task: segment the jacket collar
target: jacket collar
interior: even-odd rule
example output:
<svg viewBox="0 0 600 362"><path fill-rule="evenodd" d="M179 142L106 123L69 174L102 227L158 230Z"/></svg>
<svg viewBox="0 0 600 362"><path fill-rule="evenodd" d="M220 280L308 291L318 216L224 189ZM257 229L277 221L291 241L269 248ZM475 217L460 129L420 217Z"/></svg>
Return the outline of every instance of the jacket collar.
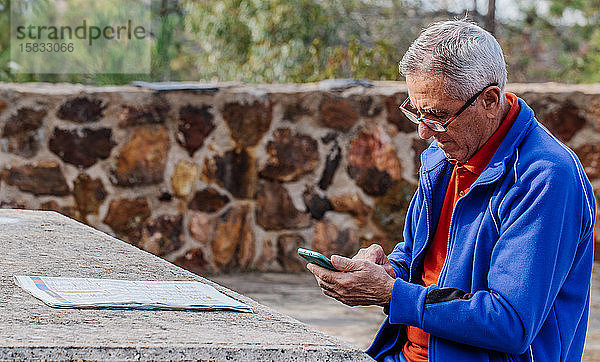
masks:
<svg viewBox="0 0 600 362"><path fill-rule="evenodd" d="M494 179L504 173L506 168L506 164L523 138L527 135L534 124L535 120L533 111L522 99L518 98L520 109L519 115L510 129L489 163L475 183L483 183ZM433 143L425 150L421 156L422 168L424 172L429 172L443 164L448 164L449 162L442 150L438 146L437 141L433 141Z"/></svg>

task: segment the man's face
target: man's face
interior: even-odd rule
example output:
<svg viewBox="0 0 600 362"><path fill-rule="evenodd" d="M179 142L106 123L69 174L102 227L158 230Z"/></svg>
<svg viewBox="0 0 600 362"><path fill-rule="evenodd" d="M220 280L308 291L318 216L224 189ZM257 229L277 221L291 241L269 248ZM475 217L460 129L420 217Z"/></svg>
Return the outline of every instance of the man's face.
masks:
<svg viewBox="0 0 600 362"><path fill-rule="evenodd" d="M487 140L493 131L489 117L486 117L486 112L479 97L473 105L464 110L461 114L448 125L446 132L436 132L421 122L418 127L418 133L421 138L426 139L433 137L437 141L440 148L448 158L455 159L459 162L463 163L470 159ZM449 119L464 105L465 101L453 98L442 90L445 81L443 77L407 76L406 81L411 103L420 113L423 117L443 123Z"/></svg>

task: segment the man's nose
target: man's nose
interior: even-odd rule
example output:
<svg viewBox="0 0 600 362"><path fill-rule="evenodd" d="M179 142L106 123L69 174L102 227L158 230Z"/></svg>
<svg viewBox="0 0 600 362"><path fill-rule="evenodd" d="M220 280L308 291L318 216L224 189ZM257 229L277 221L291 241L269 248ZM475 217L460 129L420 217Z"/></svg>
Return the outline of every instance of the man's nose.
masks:
<svg viewBox="0 0 600 362"><path fill-rule="evenodd" d="M422 122L420 122L418 126L418 133L420 138L424 139L428 139L435 135L437 132L434 131L425 124Z"/></svg>

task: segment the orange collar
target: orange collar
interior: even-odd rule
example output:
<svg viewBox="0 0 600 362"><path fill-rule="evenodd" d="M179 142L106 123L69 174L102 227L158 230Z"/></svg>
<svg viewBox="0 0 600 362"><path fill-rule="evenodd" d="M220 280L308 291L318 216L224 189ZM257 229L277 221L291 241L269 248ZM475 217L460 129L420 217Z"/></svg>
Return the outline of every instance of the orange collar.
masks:
<svg viewBox="0 0 600 362"><path fill-rule="evenodd" d="M518 116L520 108L516 95L507 92L505 94L511 107L508 113L498 128L480 149L465 163L461 165L454 160L450 160L460 167L462 166L469 171L477 175L481 174L490 161Z"/></svg>

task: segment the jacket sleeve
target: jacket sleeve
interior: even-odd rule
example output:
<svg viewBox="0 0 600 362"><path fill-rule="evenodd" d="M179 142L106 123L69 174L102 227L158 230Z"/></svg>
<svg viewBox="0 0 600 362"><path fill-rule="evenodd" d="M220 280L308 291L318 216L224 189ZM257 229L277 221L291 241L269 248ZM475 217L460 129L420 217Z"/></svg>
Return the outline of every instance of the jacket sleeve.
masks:
<svg viewBox="0 0 600 362"><path fill-rule="evenodd" d="M546 161L535 161L505 195L498 210L500 221L497 241L492 251L488 278L488 289L469 293L453 288L440 288L436 285L424 286L409 283L402 279L396 279L392 294L389 315L390 323L406 324L420 327L425 331L442 338L479 347L511 353L523 353L534 339L544 322L566 278L570 271L580 270L582 278L582 293L589 289L589 274L592 262L593 226L595 215L595 203L589 185L578 164L575 169Z"/></svg>
<svg viewBox="0 0 600 362"><path fill-rule="evenodd" d="M397 278L408 281L409 277L409 272L412 256L413 236L417 218L424 200L421 187L419 186L412 198L408 208L404 226L403 241L398 243L392 252L388 256Z"/></svg>

